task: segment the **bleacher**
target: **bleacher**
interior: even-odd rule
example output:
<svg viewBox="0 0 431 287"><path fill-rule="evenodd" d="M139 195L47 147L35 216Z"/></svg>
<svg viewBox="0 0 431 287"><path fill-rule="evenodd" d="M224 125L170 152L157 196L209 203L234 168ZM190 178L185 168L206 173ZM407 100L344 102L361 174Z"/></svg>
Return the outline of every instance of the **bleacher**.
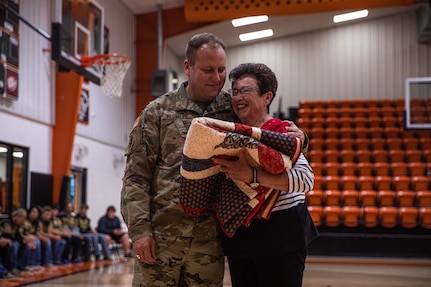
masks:
<svg viewBox="0 0 431 287"><path fill-rule="evenodd" d="M321 235L310 247L311 254L401 256L430 257L431 251L431 130L405 130L404 125L404 100L378 100L302 101L297 112L296 124L309 135L310 143L307 156L315 175L315 187L307 195L310 213ZM412 103L413 121L431 123L431 100L418 100Z"/></svg>

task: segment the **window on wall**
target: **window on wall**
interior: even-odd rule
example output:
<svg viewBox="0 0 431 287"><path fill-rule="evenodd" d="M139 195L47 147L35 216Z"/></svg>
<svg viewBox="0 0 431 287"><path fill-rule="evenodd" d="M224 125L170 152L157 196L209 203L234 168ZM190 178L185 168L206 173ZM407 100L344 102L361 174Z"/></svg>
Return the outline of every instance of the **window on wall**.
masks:
<svg viewBox="0 0 431 287"><path fill-rule="evenodd" d="M28 163L28 156L29 150L26 148L6 143L0 142L0 211L1 217L8 217L12 210L19 207L27 208L27 185Z"/></svg>

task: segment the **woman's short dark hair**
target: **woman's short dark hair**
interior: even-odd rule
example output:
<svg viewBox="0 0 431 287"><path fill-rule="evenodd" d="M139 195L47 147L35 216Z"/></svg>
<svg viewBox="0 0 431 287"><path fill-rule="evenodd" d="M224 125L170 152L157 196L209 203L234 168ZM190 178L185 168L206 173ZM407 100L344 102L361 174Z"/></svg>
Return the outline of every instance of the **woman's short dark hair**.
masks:
<svg viewBox="0 0 431 287"><path fill-rule="evenodd" d="M272 92L273 96L271 101L269 105L268 104L268 109L276 95L276 93L278 86L278 82L275 74L269 67L264 64L260 63L243 63L234 68L229 74L229 79L232 83L232 88L237 80L246 77L251 77L255 79L258 85L260 93L259 94L261 95L267 92Z"/></svg>
<svg viewBox="0 0 431 287"><path fill-rule="evenodd" d="M221 47L224 51L225 50L225 46L221 39L214 35L209 33L200 33L202 34L197 34L192 37L189 41L186 47L185 54L185 58L190 64L192 66L194 65L196 58L196 54L198 49L202 46L206 44L213 48L217 48Z"/></svg>

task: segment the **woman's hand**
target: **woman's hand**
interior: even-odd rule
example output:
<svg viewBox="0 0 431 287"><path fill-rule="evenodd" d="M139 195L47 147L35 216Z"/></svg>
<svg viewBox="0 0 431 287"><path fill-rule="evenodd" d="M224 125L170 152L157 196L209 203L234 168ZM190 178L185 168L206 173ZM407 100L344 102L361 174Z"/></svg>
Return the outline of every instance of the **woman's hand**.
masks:
<svg viewBox="0 0 431 287"><path fill-rule="evenodd" d="M248 184L252 181L252 167L248 164L246 150L245 148L242 148L236 157L231 157L231 160L223 159L224 157L213 157L213 164L221 166L221 171L225 173L230 179L242 181Z"/></svg>

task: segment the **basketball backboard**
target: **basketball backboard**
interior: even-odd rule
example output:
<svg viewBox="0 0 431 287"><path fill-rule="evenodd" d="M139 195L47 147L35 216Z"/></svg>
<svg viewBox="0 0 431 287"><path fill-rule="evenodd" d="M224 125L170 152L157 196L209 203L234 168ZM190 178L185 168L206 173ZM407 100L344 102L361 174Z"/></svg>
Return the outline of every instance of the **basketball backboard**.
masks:
<svg viewBox="0 0 431 287"><path fill-rule="evenodd" d="M85 77L85 79L100 85L101 75L91 67L86 68L81 66L81 56L92 56L105 53L104 44L104 12L103 7L93 0L55 0L55 18L52 24L52 59L56 61L60 70L72 70Z"/></svg>

